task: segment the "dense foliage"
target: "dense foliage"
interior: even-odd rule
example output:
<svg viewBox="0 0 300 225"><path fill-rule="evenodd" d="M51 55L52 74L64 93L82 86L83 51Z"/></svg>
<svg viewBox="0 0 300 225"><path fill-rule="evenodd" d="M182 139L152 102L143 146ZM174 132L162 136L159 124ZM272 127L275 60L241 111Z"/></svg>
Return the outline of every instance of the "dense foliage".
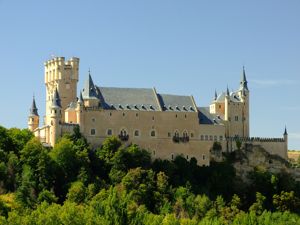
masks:
<svg viewBox="0 0 300 225"><path fill-rule="evenodd" d="M0 224L157 224L277 224L300 224L299 210L300 202L300 185L287 174L274 174L261 170L256 169L249 173L249 183L244 183L235 176L235 171L229 162L217 163L212 163L210 167L199 167L195 158L188 160L181 156L177 156L173 161L161 160L152 161L150 153L134 145L125 146L115 137L110 137L96 150L91 149L86 140L81 136L78 127L73 135L64 136L52 149L46 148L27 130L7 129L0 127L0 200Z"/></svg>

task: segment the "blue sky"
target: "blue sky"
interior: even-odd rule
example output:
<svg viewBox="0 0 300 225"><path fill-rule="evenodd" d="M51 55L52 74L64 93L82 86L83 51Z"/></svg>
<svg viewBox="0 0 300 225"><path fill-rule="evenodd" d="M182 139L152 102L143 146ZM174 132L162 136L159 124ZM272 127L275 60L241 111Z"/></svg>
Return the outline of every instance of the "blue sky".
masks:
<svg viewBox="0 0 300 225"><path fill-rule="evenodd" d="M0 117L0 124L9 127L26 127L28 111L34 92L36 97L40 115L44 114L45 87L43 83L43 62L51 58L51 55L70 57L75 56L80 58L80 89L90 67L94 82L101 86L142 87L156 87L157 92L193 95L199 106L207 106L213 97L215 89L219 92L225 90L227 85L232 89L238 88L243 64L245 66L251 94L251 136L274 137L281 137L286 124L288 129L290 149L300 149L300 124L298 116L300 115L300 1L296 0L284 1L280 0L224 1L213 1L143 0L81 1L57 0L47 1L29 0L25 1L7 0L0 0L0 94L1 98Z"/></svg>

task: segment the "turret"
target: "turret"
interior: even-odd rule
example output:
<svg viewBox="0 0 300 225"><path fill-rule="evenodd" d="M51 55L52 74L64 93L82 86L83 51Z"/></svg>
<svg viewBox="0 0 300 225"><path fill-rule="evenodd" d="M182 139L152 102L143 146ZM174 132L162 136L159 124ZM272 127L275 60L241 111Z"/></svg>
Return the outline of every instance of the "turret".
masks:
<svg viewBox="0 0 300 225"><path fill-rule="evenodd" d="M77 124L79 125L81 133L82 132L84 131L84 129L83 116L84 102L82 94L82 92L80 92L80 95L77 102L76 112L77 120Z"/></svg>
<svg viewBox="0 0 300 225"><path fill-rule="evenodd" d="M63 113L67 109L70 103L76 101L77 93L77 84L79 77L78 70L79 72L79 58L74 57L66 61L64 57L56 57L52 59L45 62L45 74L46 96L46 118L45 122L48 126L50 123L51 107L52 103L52 99L56 88L61 98L61 106ZM64 117L62 119L64 122Z"/></svg>
<svg viewBox="0 0 300 225"><path fill-rule="evenodd" d="M98 107L100 104L100 100L99 98L97 89L93 82L90 72L89 70L88 78L85 82L84 88L82 92L82 97L84 101L84 106L89 107Z"/></svg>
<svg viewBox="0 0 300 225"><path fill-rule="evenodd" d="M61 100L57 88L54 93L54 95L52 99L51 110L50 121L51 119L50 126L50 143L53 147L57 141L57 140L61 135L61 131L62 115L62 111Z"/></svg>
<svg viewBox="0 0 300 225"><path fill-rule="evenodd" d="M38 110L36 106L35 98L33 96L32 106L31 104L30 112L28 118L28 128L30 131L34 131L37 127L38 129L39 123L39 119Z"/></svg>
<svg viewBox="0 0 300 225"><path fill-rule="evenodd" d="M283 135L285 143L285 146L286 150L285 148L286 152L285 151L286 154L286 159L289 157L287 156L288 150L288 136L287 129L285 126L284 134Z"/></svg>
<svg viewBox="0 0 300 225"><path fill-rule="evenodd" d="M240 90L240 97L244 97L248 95L249 91L248 87L247 83L248 84L246 77L245 69L243 66L242 77L240 83L239 92Z"/></svg>

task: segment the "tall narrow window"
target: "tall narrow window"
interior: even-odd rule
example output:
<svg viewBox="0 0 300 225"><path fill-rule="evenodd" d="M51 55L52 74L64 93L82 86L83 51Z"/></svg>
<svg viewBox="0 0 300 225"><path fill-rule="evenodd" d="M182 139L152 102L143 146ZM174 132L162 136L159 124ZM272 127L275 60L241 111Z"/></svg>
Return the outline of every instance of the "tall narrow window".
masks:
<svg viewBox="0 0 300 225"><path fill-rule="evenodd" d="M110 136L112 135L112 129L108 129L107 131L107 135Z"/></svg>
<svg viewBox="0 0 300 225"><path fill-rule="evenodd" d="M156 135L156 133L153 129L151 132L151 137L155 137Z"/></svg>
<svg viewBox="0 0 300 225"><path fill-rule="evenodd" d="M95 129L91 129L90 133L92 134L90 135L95 135L96 134L96 130Z"/></svg>

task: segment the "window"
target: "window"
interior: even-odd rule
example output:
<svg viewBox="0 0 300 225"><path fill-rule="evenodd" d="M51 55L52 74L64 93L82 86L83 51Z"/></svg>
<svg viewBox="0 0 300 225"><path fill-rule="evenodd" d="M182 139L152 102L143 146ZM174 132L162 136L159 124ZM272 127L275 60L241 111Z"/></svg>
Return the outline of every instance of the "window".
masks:
<svg viewBox="0 0 300 225"><path fill-rule="evenodd" d="M107 135L110 136L112 135L112 130L110 129L107 130Z"/></svg>
<svg viewBox="0 0 300 225"><path fill-rule="evenodd" d="M136 113L136 117L138 117L138 113Z"/></svg>
<svg viewBox="0 0 300 225"><path fill-rule="evenodd" d="M207 142L208 138L208 135L205 135L205 139Z"/></svg>
<svg viewBox="0 0 300 225"><path fill-rule="evenodd" d="M156 152L157 151L153 150L153 154L155 157Z"/></svg>
<svg viewBox="0 0 300 225"><path fill-rule="evenodd" d="M203 142L204 139L204 135L201 135L200 138Z"/></svg>
<svg viewBox="0 0 300 225"><path fill-rule="evenodd" d="M183 137L188 137L188 135L187 131L184 131L183 133Z"/></svg>
<svg viewBox="0 0 300 225"><path fill-rule="evenodd" d="M95 118L92 118L92 122L95 122Z"/></svg>
<svg viewBox="0 0 300 225"><path fill-rule="evenodd" d="M187 161L189 158L188 154L186 157Z"/></svg>
<svg viewBox="0 0 300 225"><path fill-rule="evenodd" d="M202 159L205 160L206 158L206 156L204 155L202 155Z"/></svg>
<svg viewBox="0 0 300 225"><path fill-rule="evenodd" d="M176 113L175 117L177 118L178 116Z"/></svg>
<svg viewBox="0 0 300 225"><path fill-rule="evenodd" d="M238 121L238 116L235 116L235 121Z"/></svg>
<svg viewBox="0 0 300 225"><path fill-rule="evenodd" d="M187 115L185 113L185 118L187 118Z"/></svg>
<svg viewBox="0 0 300 225"><path fill-rule="evenodd" d="M123 118L125 115L125 113L123 113Z"/></svg>
<svg viewBox="0 0 300 225"><path fill-rule="evenodd" d="M219 136L219 140L222 141L223 140L223 136Z"/></svg>
<svg viewBox="0 0 300 225"><path fill-rule="evenodd" d="M34 122L34 118L32 118L31 121Z"/></svg>
<svg viewBox="0 0 300 225"><path fill-rule="evenodd" d="M213 140L213 136L211 134L209 138L210 140L211 142Z"/></svg>
<svg viewBox="0 0 300 225"><path fill-rule="evenodd" d="M176 130L174 135L175 137L179 137L179 132Z"/></svg>
<svg viewBox="0 0 300 225"><path fill-rule="evenodd" d="M90 133L92 134L90 135L95 135L96 131L95 129L91 129Z"/></svg>
<svg viewBox="0 0 300 225"><path fill-rule="evenodd" d="M139 130L135 130L134 132L134 136L137 137L140 135L139 132Z"/></svg>
<svg viewBox="0 0 300 225"><path fill-rule="evenodd" d="M214 136L214 141L217 141L217 136Z"/></svg>
<svg viewBox="0 0 300 225"><path fill-rule="evenodd" d="M152 136L150 137L155 137L156 136L156 132L153 130L152 130L150 135Z"/></svg>
<svg viewBox="0 0 300 225"><path fill-rule="evenodd" d="M109 116L112 116L112 113L110 111Z"/></svg>
<svg viewBox="0 0 300 225"><path fill-rule="evenodd" d="M153 122L155 118L154 119L154 115L152 118Z"/></svg>
<svg viewBox="0 0 300 225"><path fill-rule="evenodd" d="M127 135L127 131L124 129L122 129L120 133L121 136L126 136Z"/></svg>
<svg viewBox="0 0 300 225"><path fill-rule="evenodd" d="M168 137L171 137L171 133L169 131L168 133Z"/></svg>
<svg viewBox="0 0 300 225"><path fill-rule="evenodd" d="M194 136L194 134L192 133L190 135L192 139Z"/></svg>
<svg viewBox="0 0 300 225"><path fill-rule="evenodd" d="M171 155L171 159L173 160L174 159L174 155L172 153Z"/></svg>

